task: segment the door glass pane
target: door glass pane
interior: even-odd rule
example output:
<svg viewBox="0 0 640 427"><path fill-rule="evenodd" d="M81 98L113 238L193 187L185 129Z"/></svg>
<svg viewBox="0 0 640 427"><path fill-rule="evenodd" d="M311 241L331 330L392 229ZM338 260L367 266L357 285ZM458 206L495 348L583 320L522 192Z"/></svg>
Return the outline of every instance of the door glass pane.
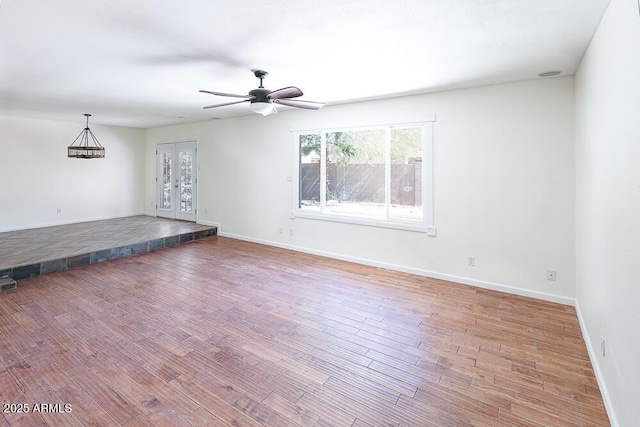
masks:
<svg viewBox="0 0 640 427"><path fill-rule="evenodd" d="M181 164L180 173L180 212L193 212L193 152L180 152L180 159Z"/></svg>
<svg viewBox="0 0 640 427"><path fill-rule="evenodd" d="M172 205L172 183L171 179L172 171L172 158L171 153L165 152L161 155L162 178L162 187L160 205L161 209L171 209Z"/></svg>
<svg viewBox="0 0 640 427"><path fill-rule="evenodd" d="M422 128L400 128L392 129L391 134L391 198L390 215L391 219L421 221L423 216L422 191L422 154Z"/></svg>

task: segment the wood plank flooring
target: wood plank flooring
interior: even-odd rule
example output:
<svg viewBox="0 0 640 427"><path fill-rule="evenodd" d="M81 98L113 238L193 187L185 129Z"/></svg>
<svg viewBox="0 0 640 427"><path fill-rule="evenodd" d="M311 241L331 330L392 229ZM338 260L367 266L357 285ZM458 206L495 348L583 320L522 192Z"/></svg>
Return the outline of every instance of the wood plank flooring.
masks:
<svg viewBox="0 0 640 427"><path fill-rule="evenodd" d="M0 293L0 400L4 406L0 426L351 426L605 426L609 423L575 314L572 307L213 236L184 245L20 281L18 289Z"/></svg>

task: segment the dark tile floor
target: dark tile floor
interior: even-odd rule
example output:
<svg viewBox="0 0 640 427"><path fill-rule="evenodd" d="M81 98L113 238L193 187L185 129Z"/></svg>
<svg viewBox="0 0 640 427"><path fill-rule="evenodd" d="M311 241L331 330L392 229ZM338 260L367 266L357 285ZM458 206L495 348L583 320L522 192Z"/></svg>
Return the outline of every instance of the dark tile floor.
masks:
<svg viewBox="0 0 640 427"><path fill-rule="evenodd" d="M216 227L209 226L183 221L145 216L133 216L121 218L15 231L0 233L0 276L10 276L16 280L127 256L151 251L166 247L216 235L217 231Z"/></svg>

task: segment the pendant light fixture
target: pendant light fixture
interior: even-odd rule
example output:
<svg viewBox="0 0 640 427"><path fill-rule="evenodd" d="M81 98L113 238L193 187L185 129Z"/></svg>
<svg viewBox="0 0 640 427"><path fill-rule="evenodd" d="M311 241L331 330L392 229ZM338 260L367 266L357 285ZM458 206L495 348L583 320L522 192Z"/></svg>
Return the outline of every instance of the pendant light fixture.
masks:
<svg viewBox="0 0 640 427"><path fill-rule="evenodd" d="M99 142L90 129L88 123L91 114L85 113L86 121L86 126L83 130L68 148L68 158L81 158L85 159L98 158L105 158L105 149Z"/></svg>

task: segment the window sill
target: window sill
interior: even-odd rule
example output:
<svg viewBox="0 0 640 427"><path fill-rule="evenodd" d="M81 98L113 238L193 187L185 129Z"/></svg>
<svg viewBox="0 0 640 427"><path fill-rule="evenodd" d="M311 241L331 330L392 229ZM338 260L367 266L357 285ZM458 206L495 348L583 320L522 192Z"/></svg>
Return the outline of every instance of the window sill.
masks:
<svg viewBox="0 0 640 427"><path fill-rule="evenodd" d="M292 212L293 217L334 222L377 227L386 228L425 233L431 236L436 236L436 227L416 222L415 223L387 220L365 219L367 218L354 217L308 212L300 210Z"/></svg>

